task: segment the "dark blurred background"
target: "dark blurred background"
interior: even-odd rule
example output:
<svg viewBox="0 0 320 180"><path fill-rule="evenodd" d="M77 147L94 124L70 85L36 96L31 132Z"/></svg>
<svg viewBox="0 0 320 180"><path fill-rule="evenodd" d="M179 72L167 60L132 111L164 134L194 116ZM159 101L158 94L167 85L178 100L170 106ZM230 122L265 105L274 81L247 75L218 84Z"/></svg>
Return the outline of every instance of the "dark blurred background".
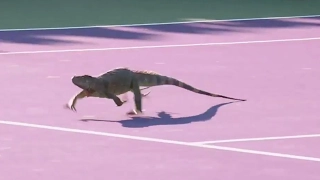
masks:
<svg viewBox="0 0 320 180"><path fill-rule="evenodd" d="M123 24L142 23L166 22L177 21L184 21L188 19L219 19L242 18L268 17L273 16L296 16L320 14L320 0L89 0L56 0L52 1L40 0L2 0L0 3L0 28L23 28L46 27L76 26L93 25Z"/></svg>

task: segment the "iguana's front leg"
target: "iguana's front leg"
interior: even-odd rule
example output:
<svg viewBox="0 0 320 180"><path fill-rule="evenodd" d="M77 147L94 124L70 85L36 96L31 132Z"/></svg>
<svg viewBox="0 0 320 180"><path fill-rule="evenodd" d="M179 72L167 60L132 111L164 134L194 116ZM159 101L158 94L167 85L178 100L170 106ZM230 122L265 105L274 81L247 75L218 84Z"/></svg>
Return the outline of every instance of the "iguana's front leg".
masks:
<svg viewBox="0 0 320 180"><path fill-rule="evenodd" d="M89 93L88 91L83 90L77 94L72 98L69 101L67 105L66 103L66 108L68 108L74 111L76 111L76 107L75 109L76 104L79 99L82 99L86 97L94 97L105 98L112 99L118 107L119 106L120 106L127 102L127 100L120 100L120 98L113 94L109 93L103 93L103 96L96 92Z"/></svg>
<svg viewBox="0 0 320 180"><path fill-rule="evenodd" d="M86 91L84 90L80 92L71 98L67 104L66 103L65 107L70 109L74 111L76 111L76 110L75 106L78 100L81 99L85 98L86 97L91 95Z"/></svg>

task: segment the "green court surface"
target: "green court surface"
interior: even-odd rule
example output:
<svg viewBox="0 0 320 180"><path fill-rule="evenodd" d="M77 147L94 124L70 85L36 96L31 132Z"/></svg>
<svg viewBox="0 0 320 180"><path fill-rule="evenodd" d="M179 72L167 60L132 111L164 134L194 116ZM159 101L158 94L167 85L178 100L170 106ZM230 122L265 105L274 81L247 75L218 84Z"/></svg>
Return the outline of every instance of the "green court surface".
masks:
<svg viewBox="0 0 320 180"><path fill-rule="evenodd" d="M7 1L3 0L0 4L0 15L1 19L0 26L1 29L22 28L56 27L77 26L100 25L121 24L154 23L178 21L183 21L195 19L222 19L245 18L274 17L275 16L291 16L316 15L320 14L320 0L183 0L89 0L56 0L52 1L38 0L32 0L28 1L16 0Z"/></svg>

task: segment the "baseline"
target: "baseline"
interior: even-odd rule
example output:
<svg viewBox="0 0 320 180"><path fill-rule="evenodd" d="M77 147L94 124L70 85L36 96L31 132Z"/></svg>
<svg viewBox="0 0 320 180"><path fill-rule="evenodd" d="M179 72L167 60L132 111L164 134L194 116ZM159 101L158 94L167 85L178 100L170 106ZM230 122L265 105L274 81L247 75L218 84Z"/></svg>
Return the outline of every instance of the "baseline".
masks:
<svg viewBox="0 0 320 180"><path fill-rule="evenodd" d="M284 19L303 18L307 18L320 17L320 15L305 15L303 16L279 16L271 17L251 18L231 19L211 20L204 20L184 21L171 22L151 23L131 24L108 25L104 25L86 26L62 27L57 27L37 28L31 28L11 29L0 29L0 32L7 31L29 31L48 30L53 30L72 29L86 29L104 27L108 28L109 27L122 27L141 26L154 26L161 25L180 24L200 23L211 22L225 22L242 21L246 21L263 20L267 20Z"/></svg>
<svg viewBox="0 0 320 180"><path fill-rule="evenodd" d="M175 44L161 45L141 46L118 47L112 48L98 48L78 49L68 49L54 50L34 51L26 51L6 52L0 52L0 55L5 55L26 54L30 54L51 53L57 53L76 52L80 52L101 51L123 50L125 50L144 49L165 48L171 48L186 47L207 46L229 45L250 44L270 43L285 42L305 41L309 41L320 40L320 37L310 37L308 38L303 38L283 39L259 40L255 41L245 41L225 42L205 43L185 44Z"/></svg>
<svg viewBox="0 0 320 180"><path fill-rule="evenodd" d="M252 150L236 148L232 148L228 147L211 145L204 145L185 142L179 141L160 139L144 137L135 136L119 134L100 132L85 130L67 128L50 126L35 124L23 123L19 122L7 121L0 120L0 124L19 126L25 127L38 128L43 129L60 131L77 133L103 136L120 138L134 140L163 143L170 144L180 145L194 147L221 150L233 152L238 152L250 154L262 155L275 157L290 158L288 159L302 160L309 161L320 162L320 158L311 157L294 155L285 154L269 152Z"/></svg>
<svg viewBox="0 0 320 180"><path fill-rule="evenodd" d="M320 134L309 134L305 135L301 135L285 136L279 136L269 137L251 138L233 139L221 140L209 141L193 142L193 144L214 144L223 143L238 142L242 142L257 141L274 140L291 139L307 138L311 138L320 137Z"/></svg>

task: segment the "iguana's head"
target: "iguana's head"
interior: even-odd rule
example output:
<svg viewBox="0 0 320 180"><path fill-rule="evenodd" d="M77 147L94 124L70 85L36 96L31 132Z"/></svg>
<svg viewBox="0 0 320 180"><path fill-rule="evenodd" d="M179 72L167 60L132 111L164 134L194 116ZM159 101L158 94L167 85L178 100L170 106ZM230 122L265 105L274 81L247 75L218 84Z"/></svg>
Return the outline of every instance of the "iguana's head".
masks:
<svg viewBox="0 0 320 180"><path fill-rule="evenodd" d="M92 90L94 87L96 80L96 78L89 75L83 75L81 76L73 76L72 79L72 83L77 86L81 88L81 89L88 90Z"/></svg>

